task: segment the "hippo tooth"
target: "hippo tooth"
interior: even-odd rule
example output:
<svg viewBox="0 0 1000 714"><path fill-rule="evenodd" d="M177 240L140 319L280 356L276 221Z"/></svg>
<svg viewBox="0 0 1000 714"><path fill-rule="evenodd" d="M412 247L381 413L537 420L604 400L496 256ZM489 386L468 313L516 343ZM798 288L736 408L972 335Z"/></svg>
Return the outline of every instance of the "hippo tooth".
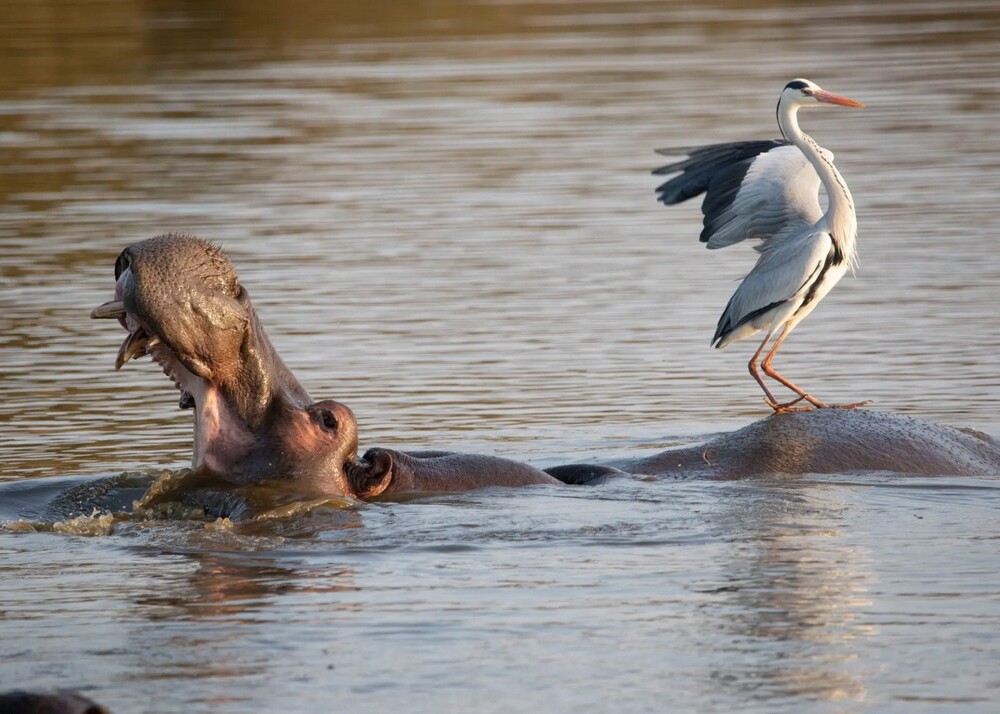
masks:
<svg viewBox="0 0 1000 714"><path fill-rule="evenodd" d="M121 369L123 365L132 359L146 354L145 350L149 340L140 327L128 336L122 344L116 358L115 367L116 371Z"/></svg>
<svg viewBox="0 0 1000 714"><path fill-rule="evenodd" d="M105 303L93 309L90 314L91 319L117 319L125 315L126 311L122 300L114 300Z"/></svg>

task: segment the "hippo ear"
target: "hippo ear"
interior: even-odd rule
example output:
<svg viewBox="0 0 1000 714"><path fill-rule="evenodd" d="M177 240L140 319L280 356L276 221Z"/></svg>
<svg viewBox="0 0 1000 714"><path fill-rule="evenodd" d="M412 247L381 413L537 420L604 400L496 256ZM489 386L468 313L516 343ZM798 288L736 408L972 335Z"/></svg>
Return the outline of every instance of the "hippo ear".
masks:
<svg viewBox="0 0 1000 714"><path fill-rule="evenodd" d="M393 476L393 458L389 452L381 449L371 449L363 457L367 464L367 468L357 474L352 480L352 486L358 498L364 499L376 497L384 492L392 482Z"/></svg>

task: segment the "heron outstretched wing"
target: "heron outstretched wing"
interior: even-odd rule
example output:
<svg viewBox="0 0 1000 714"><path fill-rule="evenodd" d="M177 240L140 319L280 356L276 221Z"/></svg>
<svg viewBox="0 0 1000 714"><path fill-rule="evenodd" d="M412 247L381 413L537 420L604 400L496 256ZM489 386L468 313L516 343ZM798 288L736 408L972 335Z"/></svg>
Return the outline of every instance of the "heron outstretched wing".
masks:
<svg viewBox="0 0 1000 714"><path fill-rule="evenodd" d="M764 327L786 307L793 312L802 305L810 289L820 278L824 270L834 263L836 252L829 232L809 228L797 234L786 234L764 244L760 250L761 254L756 264L731 297L719 321L712 342L720 347L753 334Z"/></svg>
<svg viewBox="0 0 1000 714"><path fill-rule="evenodd" d="M704 220L700 240L712 249L724 247L749 238L766 240L776 235L796 234L814 225L823 216L818 197L820 178L800 149L783 140L762 140L726 143L705 146L657 150L662 155L686 155L687 159L655 169L654 175L679 174L656 188L658 199L666 205L673 205L705 193L702 209ZM832 153L820 148L831 160Z"/></svg>

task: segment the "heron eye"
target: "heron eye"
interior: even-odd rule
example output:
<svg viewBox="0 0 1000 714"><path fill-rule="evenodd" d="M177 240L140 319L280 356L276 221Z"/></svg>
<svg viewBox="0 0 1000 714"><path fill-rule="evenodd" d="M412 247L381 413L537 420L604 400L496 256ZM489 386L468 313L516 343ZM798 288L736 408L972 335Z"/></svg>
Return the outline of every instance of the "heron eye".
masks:
<svg viewBox="0 0 1000 714"><path fill-rule="evenodd" d="M336 432L339 426L338 422L332 411L328 410L323 410L321 413L321 421L324 429Z"/></svg>

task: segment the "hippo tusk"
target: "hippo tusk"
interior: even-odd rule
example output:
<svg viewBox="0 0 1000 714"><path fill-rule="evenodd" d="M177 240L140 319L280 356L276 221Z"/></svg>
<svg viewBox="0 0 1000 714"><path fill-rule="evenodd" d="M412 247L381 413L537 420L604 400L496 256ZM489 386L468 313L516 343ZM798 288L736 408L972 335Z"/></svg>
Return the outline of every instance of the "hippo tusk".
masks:
<svg viewBox="0 0 1000 714"><path fill-rule="evenodd" d="M116 371L121 369L123 365L132 359L145 355L149 340L141 328L128 336L122 344L117 355L115 365Z"/></svg>
<svg viewBox="0 0 1000 714"><path fill-rule="evenodd" d="M122 300L114 300L105 303L93 309L90 314L91 319L117 319L124 316L126 312L124 304Z"/></svg>

